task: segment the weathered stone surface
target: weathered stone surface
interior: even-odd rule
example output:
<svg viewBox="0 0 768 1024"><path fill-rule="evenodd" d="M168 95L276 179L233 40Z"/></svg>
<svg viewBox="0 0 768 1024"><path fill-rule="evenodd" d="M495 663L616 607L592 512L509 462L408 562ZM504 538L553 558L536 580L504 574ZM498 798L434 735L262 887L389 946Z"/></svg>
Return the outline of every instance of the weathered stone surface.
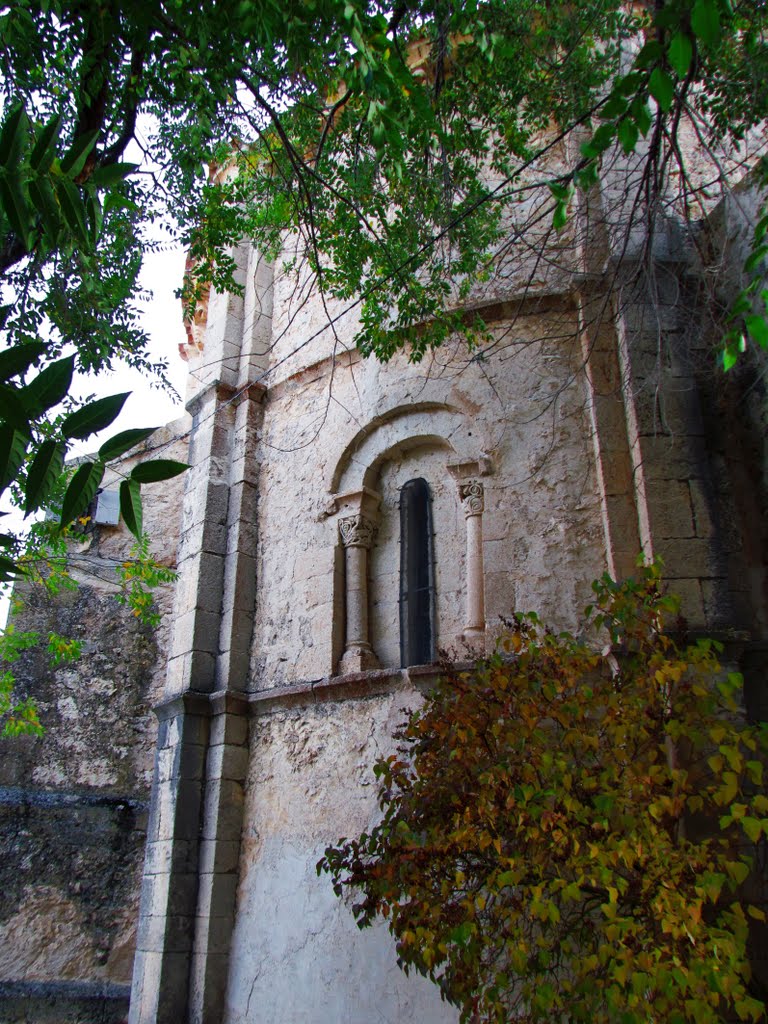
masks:
<svg viewBox="0 0 768 1024"><path fill-rule="evenodd" d="M0 790L0 890L4 895L0 909L0 982L97 981L126 985L130 982L137 911L137 885L143 857L146 807L141 801L83 793L52 793L39 790L7 787Z"/></svg>
<svg viewBox="0 0 768 1024"><path fill-rule="evenodd" d="M535 609L552 627L578 629L593 579L606 570L631 573L642 540L645 555L661 555L692 629L717 628L738 641L750 666L750 708L762 708L759 640L768 637L766 400L761 375L715 387L708 357L714 337L693 277L685 277L675 226L660 227L653 280L648 280L639 231L622 239L630 265L618 277L607 270L621 227L577 202L569 226L553 240L552 260L531 263L532 238L511 241L496 273L470 296L492 330L492 345L472 353L457 339L413 366L402 352L383 365L354 351L356 313L331 300L324 309L303 270L267 264L243 242L234 252L244 296L210 296L208 332L192 353L190 472L147 494L146 520L169 566L179 550L180 583L160 601L171 613L154 636L113 610L100 583L26 614L44 630L53 619L86 641L87 659L51 673L29 653L20 665L52 727L43 742L21 740L0 766L0 784L25 786L24 813L7 817L9 850L24 869L10 876L8 909L0 924L29 984L124 984L136 942L131 1024L365 1024L378 1020L449 1024L458 1016L425 981L398 973L392 941L382 927L361 934L314 865L328 843L367 827L378 817L372 761L391 749L391 735L430 669L400 671L401 493L407 481L426 479L431 499L435 645L460 661L492 646L506 614ZM82 578L90 559L123 561L131 547L124 529L88 529L78 548ZM618 201L631 158L620 158L603 183L608 205ZM78 1024L93 990L71 990L61 1019ZM151 824L143 816L155 733L150 704L159 713ZM137 942L134 932L139 847L149 829ZM29 784L67 798L43 821ZM48 1021L45 998L24 1018L15 989L12 1020ZM50 864L43 864L57 827L68 834ZM112 989L103 1004L106 1022L125 994ZM526 202L505 214L509 228L532 211ZM723 231L743 261L746 233ZM186 426L166 434L182 459ZM582 214L597 217L594 236L575 223ZM566 166L555 148L548 171ZM339 315L334 332L320 330L328 317Z"/></svg>
<svg viewBox="0 0 768 1024"><path fill-rule="evenodd" d="M348 908L334 897L328 876L317 877L315 866L330 838L359 831L377 818L375 785L371 767L374 757L388 749L392 730L402 718L404 705L419 703L419 695L415 691L267 716L256 721L253 739L253 758L249 774L237 922L233 938L226 1018L233 1024L278 1020L316 1024L333 1021L363 1024L376 1020L445 1024L458 1019L456 1012L441 1002L436 988L417 976L405 979L397 969L385 927L358 933Z"/></svg>
<svg viewBox="0 0 768 1024"><path fill-rule="evenodd" d="M20 691L34 694L45 730L43 737L4 740L0 765L0 1018L3 1022L110 1023L125 1020L134 957L140 879L146 839L148 802L157 725L151 708L162 692L171 587L156 590L156 604L167 616L158 630L141 624L129 609L117 603L115 565L131 558L134 541L124 526L96 526L91 520L84 528L73 548L71 570L80 587L51 599L35 588L18 588L23 605L14 622L17 629L37 631L43 642L23 654L14 667ZM178 531L181 486L171 480L166 487L145 489L145 522L160 549L159 560L172 567ZM82 644L80 659L52 666L44 648L50 630ZM184 459L183 421L159 432L153 442L167 444L165 455ZM120 471L126 472L147 451L121 459ZM109 471L104 486L114 486L115 476Z"/></svg>

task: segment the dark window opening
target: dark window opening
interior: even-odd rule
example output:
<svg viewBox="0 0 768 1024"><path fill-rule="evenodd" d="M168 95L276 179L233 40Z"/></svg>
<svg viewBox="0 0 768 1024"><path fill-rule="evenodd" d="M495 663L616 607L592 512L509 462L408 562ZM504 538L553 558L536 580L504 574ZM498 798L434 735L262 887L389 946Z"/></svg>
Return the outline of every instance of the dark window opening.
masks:
<svg viewBox="0 0 768 1024"><path fill-rule="evenodd" d="M435 660L434 641L434 610L435 606L434 579L433 539L430 491L426 480L419 478L407 482L400 491L400 650L402 667L431 663Z"/></svg>

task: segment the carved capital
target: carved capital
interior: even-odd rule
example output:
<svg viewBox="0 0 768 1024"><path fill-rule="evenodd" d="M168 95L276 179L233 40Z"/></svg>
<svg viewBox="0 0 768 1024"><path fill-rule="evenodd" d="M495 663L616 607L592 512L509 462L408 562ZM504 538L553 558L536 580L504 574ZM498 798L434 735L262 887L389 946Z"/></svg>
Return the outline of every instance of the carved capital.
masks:
<svg viewBox="0 0 768 1024"><path fill-rule="evenodd" d="M480 515L484 510L484 488L482 482L475 480L470 480L460 485L459 490L460 498L464 507L465 517Z"/></svg>
<svg viewBox="0 0 768 1024"><path fill-rule="evenodd" d="M373 541L376 525L371 519L360 514L341 518L339 522L339 530L344 547L359 547L370 548Z"/></svg>

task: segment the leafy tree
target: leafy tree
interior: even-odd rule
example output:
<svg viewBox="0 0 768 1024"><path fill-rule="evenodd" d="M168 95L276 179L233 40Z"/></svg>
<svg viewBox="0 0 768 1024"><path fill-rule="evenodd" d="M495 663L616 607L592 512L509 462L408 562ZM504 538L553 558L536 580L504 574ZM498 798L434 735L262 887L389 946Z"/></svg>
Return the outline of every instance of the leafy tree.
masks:
<svg viewBox="0 0 768 1024"><path fill-rule="evenodd" d="M331 873L336 893L356 898L352 910L361 928L384 916L397 940L399 963L439 983L443 995L462 1009L461 1020L505 1021L694 1022L760 1019L766 1008L751 990L747 947L749 920L765 922L764 906L746 897L746 886L768 837L768 801L762 788L768 730L745 723L738 703L741 679L720 669L715 643L703 639L684 647L663 631L665 619L676 613L677 601L661 595L658 568L650 567L637 582L614 583L607 575L594 584L595 605L587 610L587 631L597 643L545 630L534 615L515 616L495 655L463 673L447 667L435 690L398 731L399 752L376 762L383 820L367 833L329 848L317 868Z"/></svg>
<svg viewBox="0 0 768 1024"><path fill-rule="evenodd" d="M248 236L268 255L301 268L322 296L358 310L360 350L385 360L403 348L414 361L458 331L475 347L495 345L480 315L459 308L496 279L532 283L544 262L572 272L576 251L599 230L613 235L615 253L632 251L640 280L653 261L653 239L670 217L692 228L712 204L712 166L720 189L759 161L768 106L768 10L752 0L680 0L628 5L621 0L404 0L393 5L372 0L155 0L139 4L116 0L16 0L0 10L0 468L0 489L13 491L27 514L58 496L63 521L82 512L99 483L104 451L65 485L60 476L68 442L109 423L120 399L78 411L66 403L73 372L99 372L121 359L155 373L137 317L139 268L158 225L189 246L193 264L184 289L189 310L208 287L238 290L232 247ZM723 359L728 368L748 346L768 347L762 274L768 216L757 224L744 287L726 326ZM122 509L128 527L141 532L140 474L122 486ZM19 537L2 534L1 580L19 570ZM590 215L597 181L615 202ZM53 421L63 399L65 420Z"/></svg>
<svg viewBox="0 0 768 1024"><path fill-rule="evenodd" d="M217 0L89 3L85 0L17 0L0 15L0 95L5 117L0 147L0 272L11 296L4 327L7 345L22 345L45 327L46 358L73 344L78 370L99 370L120 356L149 369L144 337L136 322L137 276L151 223L162 223L189 244L195 267L185 290L191 304L206 287L237 288L230 246L249 236L267 253L304 261L322 294L360 307L359 347L384 359L405 346L414 359L458 329L476 344L487 337L482 319L458 313L456 305L486 279L520 272L534 278L552 240L567 223L572 206L595 182L621 178L621 202L607 217L619 254L639 228L646 240L641 253L650 260L653 238L669 215L691 223L708 210L712 181L699 167L716 167L722 189L760 156L756 132L768 113L766 8L749 0L672 0L652 5L627 5L619 0L463 0L408 0L394 5L362 0ZM751 280L727 336L728 362L747 344L768 345L759 280ZM755 238L750 274L764 257L765 219ZM130 143L144 152L142 168L124 161ZM237 167L237 176L207 174L221 164ZM532 260L520 263L519 239Z"/></svg>

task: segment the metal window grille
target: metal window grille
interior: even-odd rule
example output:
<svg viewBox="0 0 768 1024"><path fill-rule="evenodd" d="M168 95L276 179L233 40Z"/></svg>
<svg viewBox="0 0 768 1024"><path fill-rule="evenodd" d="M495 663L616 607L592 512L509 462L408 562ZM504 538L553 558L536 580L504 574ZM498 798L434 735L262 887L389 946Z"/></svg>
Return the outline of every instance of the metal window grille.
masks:
<svg viewBox="0 0 768 1024"><path fill-rule="evenodd" d="M435 660L434 637L435 595L431 495L426 480L419 478L404 483L400 493L400 650L402 667L430 663Z"/></svg>

